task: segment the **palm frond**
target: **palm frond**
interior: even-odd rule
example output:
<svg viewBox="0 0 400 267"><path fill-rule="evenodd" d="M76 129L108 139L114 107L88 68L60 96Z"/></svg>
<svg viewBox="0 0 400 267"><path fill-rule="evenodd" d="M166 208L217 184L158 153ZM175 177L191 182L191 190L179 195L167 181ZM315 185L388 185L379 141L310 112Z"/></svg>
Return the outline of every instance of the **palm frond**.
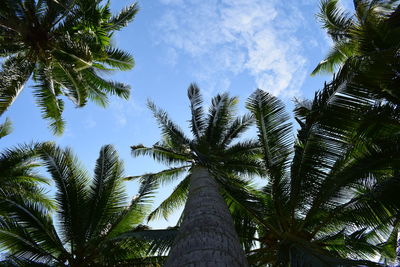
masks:
<svg viewBox="0 0 400 267"><path fill-rule="evenodd" d="M22 195L27 199L31 201L35 201L49 208L54 206L46 195L44 190L40 186L40 184L49 184L49 181L38 174L34 168L38 166L37 159L37 151L36 151L38 144L34 144L30 145L21 145L16 147L5 149L0 153L0 195L5 198L9 195Z"/></svg>
<svg viewBox="0 0 400 267"><path fill-rule="evenodd" d="M170 214L174 211L180 207L182 207L186 201L188 190L189 192L190 175L188 175L176 186L171 194L154 210L150 213L148 217L148 221L152 221L151 220L160 218L162 215L166 220Z"/></svg>
<svg viewBox="0 0 400 267"><path fill-rule="evenodd" d="M258 158L260 157L256 157L261 153L261 146L258 140L243 140L239 142L238 142L233 145L229 146L224 153L227 157L231 158L235 158L235 156L241 157L242 156L253 156ZM247 152L247 154L243 153Z"/></svg>
<svg viewBox="0 0 400 267"><path fill-rule="evenodd" d="M129 85L123 83L112 81L106 80L102 78L97 74L93 68L89 68L80 72L82 76L83 80L87 85L88 93L89 98L102 106L107 106L108 102L108 95L115 95L125 99L129 99L131 89Z"/></svg>
<svg viewBox="0 0 400 267"><path fill-rule="evenodd" d="M322 72L332 73L346 61L349 57L353 56L356 52L356 46L352 43L348 41L336 41L330 51L323 61L320 62L315 69L311 73L312 76Z"/></svg>
<svg viewBox="0 0 400 267"><path fill-rule="evenodd" d="M134 66L134 60L132 56L126 52L119 49L110 47L106 50L107 58L101 61L111 66L120 70L129 70L133 68Z"/></svg>
<svg viewBox="0 0 400 267"><path fill-rule="evenodd" d="M142 145L131 146L131 152L133 157L144 156L150 156L155 160L168 165L177 164L182 164L186 165L190 160L191 162L191 155L184 154L179 153L161 145L156 144L152 147L146 147Z"/></svg>
<svg viewBox="0 0 400 267"><path fill-rule="evenodd" d="M326 203L330 198L337 197L337 193L343 188L351 185L357 182L361 179L365 179L369 173L381 170L388 170L398 165L400 161L395 155L398 153L399 146L397 138L392 137L388 140L368 146L366 151L360 151L360 148L356 146L350 153L351 160L339 160L336 166L332 169L332 173L328 176L320 188L320 192L313 198L313 202L307 217L310 217L319 208L322 203Z"/></svg>
<svg viewBox="0 0 400 267"><path fill-rule="evenodd" d="M112 17L108 22L109 26L107 28L111 30L119 30L128 25L128 23L132 21L139 10L138 4L136 3L135 3L125 8L117 15Z"/></svg>
<svg viewBox="0 0 400 267"><path fill-rule="evenodd" d="M208 143L214 145L220 145L223 141L225 136L224 136L232 121L237 103L238 103L238 98L234 97L231 97L226 93L215 96L212 98L211 105L209 109L207 120L207 126L205 132L205 137Z"/></svg>
<svg viewBox="0 0 400 267"><path fill-rule="evenodd" d="M38 203L32 202L23 198L23 196L11 196L11 197L0 200L0 209L2 213L7 212L8 218L4 226L7 227L2 229L4 234L11 235L11 231L17 230L19 226L18 225L24 226L25 225L30 227L25 230L29 234L24 238L31 239L30 243L35 245L36 249L45 251L44 256L55 255L65 252L62 241L59 238L53 225L50 211ZM15 242L18 242L18 234L15 233ZM12 247L8 247L11 251L12 251Z"/></svg>
<svg viewBox="0 0 400 267"><path fill-rule="evenodd" d="M62 86L64 87L63 93L78 107L82 107L86 104L88 95L87 85L83 81L82 77L79 72L78 72L71 67L71 65L62 63L58 65L62 71L64 78L62 82Z"/></svg>
<svg viewBox="0 0 400 267"><path fill-rule="evenodd" d="M351 141L351 134L358 121L363 108L369 104L362 99L359 100L352 96L342 95L341 91L346 85L341 79L340 75L329 84L325 84L324 89L316 93L315 97L312 103L305 105L298 103L294 112L298 116L297 120L301 127L298 132L291 169L291 201L293 208L307 205L314 194L319 194L319 187L322 182L328 175L335 163L345 152Z"/></svg>
<svg viewBox="0 0 400 267"><path fill-rule="evenodd" d="M225 146L229 145L231 142L237 138L239 138L241 134L245 132L249 127L253 125L255 121L253 115L251 114L245 114L244 116L240 117L238 117L234 120L225 134L225 137L222 143Z"/></svg>
<svg viewBox="0 0 400 267"><path fill-rule="evenodd" d="M23 59L18 57L9 57L3 64L1 68L0 77L1 82L0 89L0 115L4 113L7 109L14 101L21 91L31 75L34 68L34 65Z"/></svg>
<svg viewBox="0 0 400 267"><path fill-rule="evenodd" d="M130 95L130 86L124 83L106 80L100 77L95 73L93 69L87 69L87 70L83 72L83 75L85 80L99 91L101 92L103 91L112 95L115 95L121 97L125 99L128 99Z"/></svg>
<svg viewBox="0 0 400 267"><path fill-rule="evenodd" d="M143 229L145 230L139 229L126 232L115 238L116 239L122 239L133 238L139 240L150 241L151 243L150 252L161 254L166 252L172 245L178 233L178 229L174 228L170 228L163 230L151 230Z"/></svg>
<svg viewBox="0 0 400 267"><path fill-rule="evenodd" d="M99 236L111 219L124 208L126 197L122 185L123 169L123 165L119 158L117 153L111 145L101 147L99 158L97 160L94 173L95 173L88 197L88 204L91 208L88 214L87 239L89 239L93 236Z"/></svg>
<svg viewBox="0 0 400 267"><path fill-rule="evenodd" d="M310 244L306 244L303 242L300 244L294 244L290 251L290 261L293 266L302 266L306 265L315 266L327 266L325 267L334 266L369 266L373 266L378 267L382 265L366 260L355 260L343 258L333 255L326 251L322 252L314 247Z"/></svg>
<svg viewBox="0 0 400 267"><path fill-rule="evenodd" d="M0 139L3 138L8 135L12 132L12 123L10 119L8 118L6 118L5 122L1 124L0 125Z"/></svg>
<svg viewBox="0 0 400 267"><path fill-rule="evenodd" d="M338 5L338 0L322 0L320 6L320 11L317 16L322 23L324 28L326 29L328 33L331 37L335 41L344 39L348 37L349 33L349 29L354 23L350 15L341 9Z"/></svg>
<svg viewBox="0 0 400 267"><path fill-rule="evenodd" d="M203 135L206 124L204 116L204 112L202 106L203 101L200 94L200 91L196 84L191 84L188 89L188 97L190 101L190 106L192 115L191 118L191 128L192 132L197 139L198 139Z"/></svg>
<svg viewBox="0 0 400 267"><path fill-rule="evenodd" d="M64 131L65 122L62 117L62 113L64 109L64 104L62 100L57 98L60 93L59 87L51 76L51 70L47 69L40 69L35 73L34 78L38 83L34 87L35 89L34 94L37 99L36 101L38 106L42 109L42 118L50 120L50 127L55 135L59 135Z"/></svg>
<svg viewBox="0 0 400 267"><path fill-rule="evenodd" d="M148 179L152 179L158 183L162 185L168 184L169 183L173 181L188 170L191 166L192 165L182 165L184 166L175 167L167 169L154 173L148 173L137 176L135 176L125 177L125 180L130 180L137 179L139 178L142 182L147 180Z"/></svg>
<svg viewBox="0 0 400 267"><path fill-rule="evenodd" d="M289 158L290 152L289 148L292 144L291 134L291 124L289 121L289 117L285 111L282 103L278 99L259 89L251 95L247 101L246 106L251 112L255 119L258 132L259 141L264 153L264 162L271 175L270 179L278 179L286 166Z"/></svg>
<svg viewBox="0 0 400 267"><path fill-rule="evenodd" d="M189 145L190 143L189 139L185 135L179 127L169 119L168 114L163 110L157 108L153 102L148 101L148 105L149 109L153 112L154 117L155 117L162 131L163 136L175 149L180 150L184 149L184 147Z"/></svg>
<svg viewBox="0 0 400 267"><path fill-rule="evenodd" d="M61 221L61 230L67 241L73 244L82 244L85 240L81 237L85 236L84 227L86 223L87 214L82 212L87 203L87 174L77 162L78 161L69 148L64 150L50 143L44 143L39 150L40 156L44 163L44 165L47 169L55 183L57 189L56 198L56 202L59 207L57 211Z"/></svg>
<svg viewBox="0 0 400 267"><path fill-rule="evenodd" d="M147 179L143 179L140 184L140 187L138 193L132 200L129 206L123 210L120 211L110 222L106 243L109 238L113 238L123 233L132 229L132 227L137 226L143 221L148 211L152 199L159 185L157 181L151 177L147 177Z"/></svg>

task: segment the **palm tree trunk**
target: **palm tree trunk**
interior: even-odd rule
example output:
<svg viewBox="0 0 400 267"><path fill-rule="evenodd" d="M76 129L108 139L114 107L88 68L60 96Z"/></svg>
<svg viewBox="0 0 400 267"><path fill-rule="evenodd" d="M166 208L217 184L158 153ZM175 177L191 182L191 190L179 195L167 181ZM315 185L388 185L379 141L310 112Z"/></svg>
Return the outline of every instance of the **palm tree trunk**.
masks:
<svg viewBox="0 0 400 267"><path fill-rule="evenodd" d="M208 170L202 167L193 167L188 198L183 215L183 221L180 228L179 233L169 254L165 267L193 266L198 267L221 266L234 267L248 266L247 261L234 228L234 224L226 204L219 192L217 183L211 176Z"/></svg>

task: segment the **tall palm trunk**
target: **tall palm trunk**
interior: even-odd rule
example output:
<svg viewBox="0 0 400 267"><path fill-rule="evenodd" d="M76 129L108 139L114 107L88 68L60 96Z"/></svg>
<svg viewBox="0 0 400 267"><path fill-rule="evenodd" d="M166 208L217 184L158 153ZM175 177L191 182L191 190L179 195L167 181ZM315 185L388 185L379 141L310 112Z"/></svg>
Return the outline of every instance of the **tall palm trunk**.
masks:
<svg viewBox="0 0 400 267"><path fill-rule="evenodd" d="M248 266L245 256L237 235L235 231L233 222L227 206L219 192L217 183L211 176L208 170L202 167L194 167L190 180L190 186L188 198L184 211L183 221L178 235L168 257L165 267L193 266L200 267L205 266L227 266L232 267L241 266Z"/></svg>

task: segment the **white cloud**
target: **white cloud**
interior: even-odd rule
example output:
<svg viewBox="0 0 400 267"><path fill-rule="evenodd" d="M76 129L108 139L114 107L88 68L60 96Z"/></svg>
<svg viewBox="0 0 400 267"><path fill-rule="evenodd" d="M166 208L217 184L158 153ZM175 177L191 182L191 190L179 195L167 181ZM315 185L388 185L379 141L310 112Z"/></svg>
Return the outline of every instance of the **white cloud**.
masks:
<svg viewBox="0 0 400 267"><path fill-rule="evenodd" d="M183 0L160 0L162 3L167 4L176 4L174 5L182 4L183 2Z"/></svg>
<svg viewBox="0 0 400 267"><path fill-rule="evenodd" d="M144 107L140 105L135 101L133 97L132 97L127 101L122 101L118 99L113 99L110 103L110 110L112 110L114 119L117 126L122 128L126 126L130 118L140 116L145 109Z"/></svg>
<svg viewBox="0 0 400 267"><path fill-rule="evenodd" d="M297 36L300 28L304 26L304 18L297 8L290 4L274 0L267 1L263 0L186 0L176 4L177 0L160 0L167 8L158 25L162 42L179 55L186 55L196 63L193 71L195 77L201 79L209 84L229 86L229 78L236 74L247 73L253 77L256 86L277 95L290 97L297 93L305 77L304 67L307 59L302 55L303 45L309 45L310 39L303 44Z"/></svg>

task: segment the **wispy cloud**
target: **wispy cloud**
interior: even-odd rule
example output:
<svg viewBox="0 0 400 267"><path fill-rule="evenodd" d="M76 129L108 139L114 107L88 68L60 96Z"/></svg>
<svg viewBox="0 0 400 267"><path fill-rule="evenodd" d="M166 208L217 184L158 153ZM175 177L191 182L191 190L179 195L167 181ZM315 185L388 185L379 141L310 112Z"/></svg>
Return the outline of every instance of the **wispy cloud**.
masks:
<svg viewBox="0 0 400 267"><path fill-rule="evenodd" d="M275 95L290 96L297 94L306 74L304 68L307 59L303 54L304 47L311 44L313 40L309 40L307 44L300 41L299 32L306 22L299 10L299 5L309 5L308 1L299 2L296 6L285 1L245 0L160 0L168 9L163 15L158 26L163 45L167 45L169 51L176 50L175 55L182 55L191 59L195 64L194 74L195 78L220 87L229 87L232 76L243 73L249 73L254 80L257 87L267 90ZM173 64L177 63L174 57Z"/></svg>
<svg viewBox="0 0 400 267"><path fill-rule="evenodd" d="M131 98L127 101L122 101L119 99L113 99L110 104L110 109L111 109L113 113L114 121L117 126L122 128L126 126L129 121L130 118L140 116L140 115L145 109L144 107L139 104L132 98Z"/></svg>

